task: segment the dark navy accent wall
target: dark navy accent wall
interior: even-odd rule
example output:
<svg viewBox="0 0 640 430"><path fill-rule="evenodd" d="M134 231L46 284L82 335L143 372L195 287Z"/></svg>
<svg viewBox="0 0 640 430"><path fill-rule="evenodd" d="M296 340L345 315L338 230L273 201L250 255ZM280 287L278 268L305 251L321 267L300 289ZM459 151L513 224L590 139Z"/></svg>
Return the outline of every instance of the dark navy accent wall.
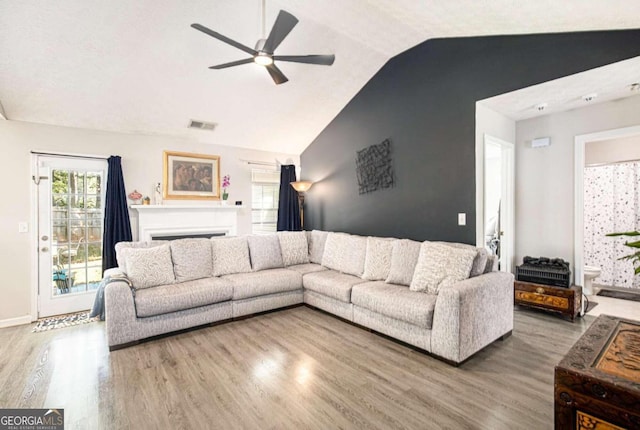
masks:
<svg viewBox="0 0 640 430"><path fill-rule="evenodd" d="M316 182L307 195L305 206L305 229L320 229L358 234L407 238L456 241L475 243L475 101L640 55L640 30L619 31L443 39L429 40L391 59L362 89L301 155L302 178ZM391 142L396 187L359 195L355 167L356 151L389 138ZM458 212L467 213L467 226L457 226Z"/></svg>

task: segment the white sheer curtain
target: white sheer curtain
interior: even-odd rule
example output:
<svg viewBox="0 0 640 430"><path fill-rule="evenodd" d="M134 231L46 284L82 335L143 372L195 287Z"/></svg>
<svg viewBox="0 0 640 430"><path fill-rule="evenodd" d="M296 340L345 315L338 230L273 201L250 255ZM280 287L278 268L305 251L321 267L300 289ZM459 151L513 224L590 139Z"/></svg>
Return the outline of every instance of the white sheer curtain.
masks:
<svg viewBox="0 0 640 430"><path fill-rule="evenodd" d="M585 265L601 267L602 273L595 283L612 286L631 288L640 288L640 276L634 276L632 261L617 259L632 252L631 248L624 246L624 242L630 239L622 237L605 237L608 233L638 230L640 226L640 215L639 211L640 199L640 161L585 167L584 222L584 245Z"/></svg>

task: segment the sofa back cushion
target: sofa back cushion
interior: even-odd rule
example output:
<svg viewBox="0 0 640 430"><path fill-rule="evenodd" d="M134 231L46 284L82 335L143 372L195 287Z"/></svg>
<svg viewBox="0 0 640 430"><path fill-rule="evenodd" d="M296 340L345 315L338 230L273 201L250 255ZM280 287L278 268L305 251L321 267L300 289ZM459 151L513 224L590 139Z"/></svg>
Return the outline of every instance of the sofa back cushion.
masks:
<svg viewBox="0 0 640 430"><path fill-rule="evenodd" d="M171 241L170 245L176 281L181 282L205 278L212 276L212 247L210 239L198 238L185 238Z"/></svg>
<svg viewBox="0 0 640 430"><path fill-rule="evenodd" d="M220 237L211 239L212 246L213 272L213 276L220 276L228 274L251 272L251 267L247 237Z"/></svg>
<svg viewBox="0 0 640 430"><path fill-rule="evenodd" d="M322 261L322 265L331 269L344 273L360 277L363 275L366 252L367 237L351 235L344 233L339 233L329 232L325 244Z"/></svg>
<svg viewBox="0 0 640 430"><path fill-rule="evenodd" d="M283 267L283 260L278 236L274 234L268 235L251 235L247 237L248 241L251 264L253 271L256 271Z"/></svg>
<svg viewBox="0 0 640 430"><path fill-rule="evenodd" d="M133 248L147 248L154 247L169 243L169 241L163 240L155 240L151 241L146 241L124 242L119 242L115 245L116 257L117 262L120 269L123 273L127 274L126 259L123 250Z"/></svg>
<svg viewBox="0 0 640 430"><path fill-rule="evenodd" d="M389 274L391 263L393 245L396 239L390 238L367 237L366 254L364 268L363 279L374 281L379 280L386 280Z"/></svg>
<svg viewBox="0 0 640 430"><path fill-rule="evenodd" d="M431 242L424 242L421 246L418 260L410 287L411 291L417 291L437 294L440 289L445 288L458 282L468 278L475 258L477 253L475 249L452 247L443 243Z"/></svg>
<svg viewBox="0 0 640 430"><path fill-rule="evenodd" d="M485 248L477 248L472 245L454 242L438 242L452 247L469 249L473 250L477 253L472 266L469 277L473 277L478 276L484 273L487 263L488 253Z"/></svg>
<svg viewBox="0 0 640 430"><path fill-rule="evenodd" d="M386 281L387 283L401 285L409 286L411 283L420 252L421 242L405 239L401 239L393 242L392 248L390 269Z"/></svg>
<svg viewBox="0 0 640 430"><path fill-rule="evenodd" d="M127 275L135 289L140 289L171 284L175 283L175 279L171 257L171 253L169 244L160 244L162 245L145 248L136 248L132 247L121 250L126 261Z"/></svg>
<svg viewBox="0 0 640 430"><path fill-rule="evenodd" d="M310 262L309 257L309 249L306 232L301 231L288 232L285 231L276 233L279 240L283 263L285 267L300 264L306 264Z"/></svg>
<svg viewBox="0 0 640 430"><path fill-rule="evenodd" d="M326 240L329 233L325 231L315 230L307 232L307 237L309 248L309 258L311 263L322 264L322 262L325 246Z"/></svg>
<svg viewBox="0 0 640 430"><path fill-rule="evenodd" d="M487 260L486 267L485 265L484 273L489 273L493 272L498 271L498 264L499 260L497 256L493 255L488 255Z"/></svg>

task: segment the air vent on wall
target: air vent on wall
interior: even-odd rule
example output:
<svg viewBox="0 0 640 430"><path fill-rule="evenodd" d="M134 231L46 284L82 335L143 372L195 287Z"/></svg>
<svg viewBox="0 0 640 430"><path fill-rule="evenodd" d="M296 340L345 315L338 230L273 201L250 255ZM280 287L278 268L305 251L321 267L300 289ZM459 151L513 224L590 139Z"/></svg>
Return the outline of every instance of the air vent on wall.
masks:
<svg viewBox="0 0 640 430"><path fill-rule="evenodd" d="M213 131L217 125L216 123L195 120L191 120L188 128L192 128L196 129Z"/></svg>

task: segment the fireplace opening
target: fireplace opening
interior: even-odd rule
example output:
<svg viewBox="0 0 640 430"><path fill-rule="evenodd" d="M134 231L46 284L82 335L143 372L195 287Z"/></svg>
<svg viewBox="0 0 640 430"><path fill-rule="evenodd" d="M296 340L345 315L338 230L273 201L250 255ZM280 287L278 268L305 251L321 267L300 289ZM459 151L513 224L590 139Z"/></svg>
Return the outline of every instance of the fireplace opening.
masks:
<svg viewBox="0 0 640 430"><path fill-rule="evenodd" d="M206 238L206 239L214 237L224 236L227 234L224 232L209 232L205 233L183 233L161 234L152 234L151 237L152 240L172 240L190 238Z"/></svg>

